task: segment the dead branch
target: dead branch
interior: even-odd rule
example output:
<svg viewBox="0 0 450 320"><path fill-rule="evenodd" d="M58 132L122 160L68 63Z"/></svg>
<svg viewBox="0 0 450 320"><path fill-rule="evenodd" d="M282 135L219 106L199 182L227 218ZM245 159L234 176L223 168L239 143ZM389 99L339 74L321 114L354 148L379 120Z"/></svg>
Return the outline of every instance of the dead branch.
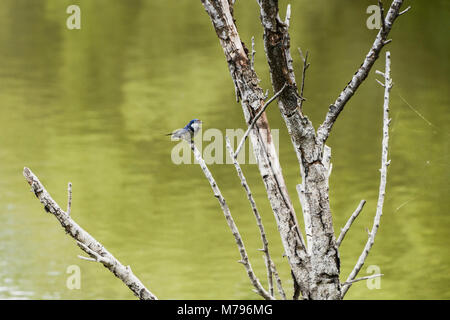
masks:
<svg viewBox="0 0 450 320"><path fill-rule="evenodd" d="M327 179L321 177L328 177L328 171L322 163L323 146L317 143L315 128L311 122L304 114L300 107L303 99L298 92L290 49L290 37L286 23L282 21L279 16L278 0L259 0L260 10L260 18L264 31L263 37L265 51L270 73L273 90L277 92L286 82L288 86L279 97L278 105L292 142L299 164L305 198L302 202L303 213L309 213L311 229L306 231L308 240L309 235L308 253L309 261L303 263L301 268L293 269L294 280L304 299L339 299L340 295L339 272L339 257L335 241L331 210L329 203Z"/></svg>
<svg viewBox="0 0 450 320"><path fill-rule="evenodd" d="M339 247L342 242L343 241L346 234L349 230L352 224L358 216L359 214L362 210L366 202L365 200L361 200L360 204L358 206L351 216L348 220L344 227L343 227L339 236L336 242L337 246Z"/></svg>
<svg viewBox="0 0 450 320"><path fill-rule="evenodd" d="M124 266L95 239L83 229L65 212L61 208L52 198L36 176L32 172L31 170L25 167L22 173L30 185L32 191L44 206L45 211L54 215L68 234L76 240L78 246L90 256L92 261L100 262L118 278L123 281L134 294L141 300L156 300L157 298L154 294L150 292L134 274L129 266Z"/></svg>
<svg viewBox="0 0 450 320"><path fill-rule="evenodd" d="M280 295L283 299L287 299L285 293L282 287L281 280L279 277L274 263L270 256L268 245L268 241L265 232L261 217L257 208L256 203L254 199L249 186L244 175L231 146L229 139L226 136L226 146L230 156L232 160L242 185L246 193L256 220L257 225L259 229L263 246L264 247L260 250L264 252L268 278L269 290L270 293L273 297L273 279L272 275L275 277Z"/></svg>
<svg viewBox="0 0 450 320"><path fill-rule="evenodd" d="M391 119L389 119L389 95L393 84L390 75L390 52L386 51L386 65L384 75L384 88L383 121L383 128L382 151L380 175L380 182L376 213L374 219L373 225L366 244L363 251L358 260L354 268L348 277L342 288L342 298L344 297L351 285L351 281L354 280L361 269L374 243L374 240L380 224L380 220L383 212L383 208L386 186L387 167L390 163L387 158L388 154L389 126Z"/></svg>
<svg viewBox="0 0 450 320"><path fill-rule="evenodd" d="M70 181L68 184L68 200L67 209L67 213L70 217L71 212L72 200L72 184Z"/></svg>
<svg viewBox="0 0 450 320"><path fill-rule="evenodd" d="M265 111L272 101L274 101L283 91L286 87L286 83L275 95L266 102L260 110L254 117L251 123L248 127L237 148L235 153L234 154L234 158L236 158L237 157L251 130L255 125L258 120Z"/></svg>
<svg viewBox="0 0 450 320"><path fill-rule="evenodd" d="M321 143L325 143L336 120L339 115L344 108L346 104L354 94L364 80L365 80L378 57L383 47L390 42L387 37L396 19L400 14L399 12L403 2L403 0L394 0L391 5L386 17L383 21L384 29L382 28L378 33L372 46L360 67L334 103L330 105L329 110L323 123L322 123L317 131L317 135L318 139Z"/></svg>
<svg viewBox="0 0 450 320"><path fill-rule="evenodd" d="M384 275L385 274L374 274L376 275L372 275L358 278L344 283L341 285L346 286L352 284L356 282L357 282L374 278L380 277Z"/></svg>
<svg viewBox="0 0 450 320"><path fill-rule="evenodd" d="M404 14L408 12L411 8L411 6L408 6L406 9L400 12L399 12L398 16L399 14L399 16Z"/></svg>
<svg viewBox="0 0 450 320"><path fill-rule="evenodd" d="M308 59L309 51L306 51L306 55L304 56L302 51L301 48L298 48L298 50L302 59L303 63L302 75L302 79L300 91L300 97L302 98L299 106L300 110L302 110L303 103L305 99L304 96L304 88L306 76L306 71L310 65L310 63L308 63Z"/></svg>
<svg viewBox="0 0 450 320"><path fill-rule="evenodd" d="M279 161L270 131L270 127L264 112L257 121L250 135L258 168L266 189L268 198L278 225L278 228L284 249L292 270L302 284L305 289L309 278L307 267L309 258L307 254L304 240L298 226L295 210L290 199ZM224 0L202 0L202 4L210 18L225 55L229 70L234 83L239 87L242 107L247 125L251 124L253 118L264 104L264 97L263 92L259 85L259 80L255 72L251 67L251 63L239 35L231 13L228 2ZM274 92L278 92L284 84L283 82ZM286 95L286 89L281 96Z"/></svg>
<svg viewBox="0 0 450 320"><path fill-rule="evenodd" d="M218 200L228 225L235 239L236 243L238 247L241 258L238 262L242 264L245 268L252 284L255 288L257 293L267 300L273 300L274 298L270 293L265 290L256 276L251 266L242 238L234 221L232 217L231 213L225 200L218 186L201 155L199 151L193 142L190 142L191 149L197 161L205 176L209 182L213 191L214 195Z"/></svg>

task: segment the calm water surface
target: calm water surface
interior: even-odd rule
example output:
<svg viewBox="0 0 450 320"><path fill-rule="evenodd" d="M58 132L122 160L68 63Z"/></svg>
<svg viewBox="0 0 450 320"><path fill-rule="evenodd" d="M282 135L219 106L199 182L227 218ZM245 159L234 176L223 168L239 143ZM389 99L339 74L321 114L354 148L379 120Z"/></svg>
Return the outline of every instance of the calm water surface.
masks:
<svg viewBox="0 0 450 320"><path fill-rule="evenodd" d="M124 263L132 266L134 273L161 299L257 299L242 266L236 262L239 255L220 208L198 166L173 164L170 157L173 144L163 135L193 118L203 119L205 128L241 128L245 126L240 105L236 104L233 87L221 48L200 1L101 0L75 1L82 8L82 30L70 31L65 28L66 8L72 1L42 0L1 0L0 10L0 298L51 299L134 299L132 293L101 266L78 259L79 250L51 215L45 213L21 175L24 165L31 168L62 207L66 206L67 181L73 182L73 218ZM384 214L374 247L360 275L366 275L368 265L376 265L384 275L380 290L369 290L364 283L355 284L346 297L353 299L450 299L449 248L449 89L448 35L450 16L448 1L423 1L415 1L412 11L398 20L391 35L392 73L395 85L391 95L391 116L390 165ZM366 207L341 246L342 282L346 279L364 246L376 207L380 164L383 90L378 86L372 73L342 114L328 142L333 151L333 174L331 178L331 202L337 233L362 198L367 200ZM377 31L365 28L366 7L374 1L329 0L311 1L293 2L291 34L295 66L300 80L301 61L295 49L299 46L311 53L305 92L305 111L317 126L334 100L360 64ZM265 268L260 252L259 234L245 196L231 165L211 165L211 169L219 184L243 236L256 272L265 285ZM244 170L256 197L268 234L272 253L286 288L292 287L289 269L256 165L243 165ZM265 89L270 87L264 55L258 9L256 1L238 1L235 12L242 39L249 45L252 34L256 36L256 68ZM284 125L275 104L268 111L271 127L280 130L280 160L297 213L301 211L294 186L300 182L297 162ZM67 269L72 264L81 268L81 290L70 290L66 287ZM374 67L383 70L383 59ZM283 10L288 2L280 1Z"/></svg>

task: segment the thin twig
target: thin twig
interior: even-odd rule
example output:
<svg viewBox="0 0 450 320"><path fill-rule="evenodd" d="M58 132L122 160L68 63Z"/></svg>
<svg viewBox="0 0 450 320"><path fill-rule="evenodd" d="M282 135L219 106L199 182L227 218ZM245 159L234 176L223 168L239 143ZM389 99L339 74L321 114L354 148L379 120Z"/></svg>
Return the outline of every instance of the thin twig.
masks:
<svg viewBox="0 0 450 320"><path fill-rule="evenodd" d="M342 241L343 241L346 234L350 228L352 224L358 216L359 214L362 210L366 202L365 200L361 200L360 204L358 206L351 216L348 220L344 227L343 227L339 236L336 242L337 247L339 247Z"/></svg>
<svg viewBox="0 0 450 320"><path fill-rule="evenodd" d="M382 82L377 79L375 79L377 83L381 85L382 87L386 87L385 86Z"/></svg>
<svg viewBox="0 0 450 320"><path fill-rule="evenodd" d="M270 294L273 296L273 283L272 276L275 276L277 283L279 292L283 299L286 299L286 296L281 284L281 281L279 277L274 263L271 258L269 253L268 242L265 232L261 217L257 208L256 203L254 199L249 186L238 162L234 155L232 146L228 137L226 137L226 146L232 159L239 178L244 189L246 193L256 220L257 225L259 229L262 243L264 247L260 250L263 251L265 255L265 259L267 270L267 274Z"/></svg>
<svg viewBox="0 0 450 320"><path fill-rule="evenodd" d="M241 258L238 262L242 264L245 268L252 284L255 288L257 293L267 300L273 300L274 298L270 293L265 290L256 276L251 266L243 241L226 202L217 184L207 166L195 144L191 140L190 146L195 158L197 161L205 176L209 182L215 196L219 202L221 208L223 212L228 225L235 239L235 241L238 247Z"/></svg>
<svg viewBox="0 0 450 320"><path fill-rule="evenodd" d="M278 291L283 300L286 300L286 295L283 288L282 284L281 279L275 266L274 262L272 260L272 264L271 266L274 277L276 281Z"/></svg>
<svg viewBox="0 0 450 320"><path fill-rule="evenodd" d="M254 65L256 52L255 47L255 40L253 35L251 39L252 44L252 48L251 61L251 69L254 70Z"/></svg>
<svg viewBox="0 0 450 320"><path fill-rule="evenodd" d="M236 158L237 157L251 130L261 116L270 104L273 101L280 95L287 86L286 82L283 87L271 98L264 104L260 111L256 114L251 123L248 127L236 150L234 154L234 158Z"/></svg>
<svg viewBox="0 0 450 320"><path fill-rule="evenodd" d="M111 266L114 264L113 263L108 257L104 257L99 254L93 250L91 249L85 244L79 241L77 241L77 245L84 251L89 255L90 255L92 259L93 259L97 262L99 262L105 265Z"/></svg>
<svg viewBox="0 0 450 320"><path fill-rule="evenodd" d="M80 258L80 259L92 262L98 262L97 259L92 258L79 255L78 254L78 258Z"/></svg>
<svg viewBox="0 0 450 320"><path fill-rule="evenodd" d="M68 184L68 200L67 209L67 213L70 217L71 212L72 200L72 184L70 181Z"/></svg>
<svg viewBox="0 0 450 320"><path fill-rule="evenodd" d="M306 71L310 65L310 63L308 63L308 59L309 51L306 51L306 55L304 56L302 51L301 48L298 48L298 50L302 59L303 63L302 78L300 93L300 97L303 99L300 99L300 109L302 110L303 101L305 100L304 97L304 88L306 75Z"/></svg>
<svg viewBox="0 0 450 320"><path fill-rule="evenodd" d="M24 168L23 173L32 191L44 206L46 211L54 215L68 234L77 241L78 246L95 260L101 263L118 278L123 281L136 296L142 300L155 300L158 298L147 289L137 277L132 273L130 268L123 265L95 239L75 222L71 218L67 213L63 211L59 205L55 202L36 176L28 168Z"/></svg>
<svg viewBox="0 0 450 320"><path fill-rule="evenodd" d="M270 262L265 254L263 257L267 272L268 289L271 296L274 296L273 279L273 271ZM264 252L265 252L264 249L257 249Z"/></svg>
<svg viewBox="0 0 450 320"><path fill-rule="evenodd" d="M346 286L354 283L357 282L374 278L380 277L384 275L385 274L376 274L374 275L373 275L362 277L346 282L342 284L342 286Z"/></svg>
<svg viewBox="0 0 450 320"><path fill-rule="evenodd" d="M285 23L287 28L289 28L290 24L291 12L291 6L289 3L287 6L286 12Z"/></svg>
<svg viewBox="0 0 450 320"><path fill-rule="evenodd" d="M383 128L382 151L380 175L380 182L376 213L374 219L373 225L366 244L363 251L358 260L354 268L348 277L345 283L342 287L341 296L344 297L351 285L351 281L354 280L361 269L374 243L375 237L379 227L382 214L385 195L386 185L387 168L390 163L387 159L388 155L389 127L390 122L389 115L389 97L392 86L392 80L390 76L390 66L391 62L390 57L390 52L386 51L386 68L384 73L385 77L385 86L383 110Z"/></svg>
<svg viewBox="0 0 450 320"><path fill-rule="evenodd" d="M404 14L408 12L411 8L411 6L408 6L406 9L398 13L399 16Z"/></svg>

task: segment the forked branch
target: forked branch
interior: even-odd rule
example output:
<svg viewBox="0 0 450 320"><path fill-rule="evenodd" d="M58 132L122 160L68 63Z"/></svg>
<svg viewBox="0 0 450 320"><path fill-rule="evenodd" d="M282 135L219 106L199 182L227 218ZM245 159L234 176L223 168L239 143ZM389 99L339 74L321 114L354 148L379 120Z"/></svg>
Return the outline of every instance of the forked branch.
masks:
<svg viewBox="0 0 450 320"><path fill-rule="evenodd" d="M266 102L265 103L258 113L255 115L247 129L239 144L233 157L235 158L237 157L249 134L251 130L255 125L258 120L265 111L267 108L283 91L286 88L287 84L286 84Z"/></svg>
<svg viewBox="0 0 450 320"><path fill-rule="evenodd" d="M383 22L383 26L378 33L372 46L365 58L362 64L350 81L333 104L330 105L329 110L324 121L318 129L317 134L318 139L322 144L326 141L337 118L347 103L368 75L371 69L378 57L383 47L390 42L387 37L392 28L394 22L399 15L403 0L394 0L391 5L389 10Z"/></svg>
<svg viewBox="0 0 450 320"><path fill-rule="evenodd" d="M292 271L306 293L307 284L309 277L307 267L309 258L306 253L305 244L297 222L296 214L285 182L272 136L270 130L270 126L265 113L261 114L249 135L252 142L253 149L259 171L263 181L272 210L277 222L279 234ZM241 97L241 103L246 123L250 125L255 116L265 103L265 97L259 84L260 80L255 72L251 67L248 51L243 45L236 26L227 0L200 0L209 16L225 56L233 82L237 87ZM282 81L273 91L278 92L287 81ZM286 95L289 88L294 88L290 83L281 96ZM297 104L292 108L297 109Z"/></svg>

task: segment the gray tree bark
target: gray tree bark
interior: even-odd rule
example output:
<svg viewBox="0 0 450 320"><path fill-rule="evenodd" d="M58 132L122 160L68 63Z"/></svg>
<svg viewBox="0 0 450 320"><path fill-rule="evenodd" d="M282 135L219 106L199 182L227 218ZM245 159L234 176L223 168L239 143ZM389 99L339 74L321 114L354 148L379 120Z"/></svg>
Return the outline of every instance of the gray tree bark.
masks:
<svg viewBox="0 0 450 320"><path fill-rule="evenodd" d="M369 73L381 50L389 41L387 37L396 18L401 14L400 10L403 0L393 0L386 17L382 17L383 25L362 65L339 96L335 103L331 105L324 121L316 132L311 122L302 110L303 97L298 92L290 50L290 39L288 30L290 19L290 6L288 6L285 21L280 20L278 0L257 0L260 7L260 18L263 29L264 46L274 92L280 92L282 88L287 87L279 95L278 106L285 123L299 163L302 182L298 187L299 194L305 220L307 240L306 244L299 229L296 216L288 196L277 157L271 144L270 133L262 137L261 128L268 129L269 125L264 114L257 122L256 130L250 132L260 172L265 183L268 196L277 221L280 234L293 276L296 290L305 299L341 299L340 262L338 247L334 232L332 216L329 200L329 187L328 178L331 170L329 160L332 151L325 144L334 123L346 104ZM201 0L211 20L224 52L235 88L237 99L241 99L245 119L249 125L256 113L263 105L263 91L258 85L259 81L252 64L252 59L239 36L233 16L233 0ZM323 152L328 152L326 158Z"/></svg>
<svg viewBox="0 0 450 320"><path fill-rule="evenodd" d="M263 114L256 123L250 133L250 137L261 176L262 176L269 200L277 222L282 242L292 270L298 282L304 284L309 283L309 258L303 238L299 230L296 215L285 184L281 169L270 132L270 128L265 114ZM241 100L241 104L246 122L249 126L260 108L264 106L264 96L262 88L258 84L259 80L253 68L245 47L238 34L231 11L230 5L227 0L201 0L211 20L224 52L230 73L236 88L237 97Z"/></svg>
<svg viewBox="0 0 450 320"><path fill-rule="evenodd" d="M76 242L79 247L91 257L78 256L82 259L101 263L126 285L133 293L137 297L142 300L155 300L158 298L143 285L141 281L136 277L132 271L130 266L125 266L110 253L105 247L82 228L71 218L69 212L64 212L58 204L53 199L37 177L31 170L25 167L23 173L26 180L31 187L31 190L44 206L45 211L55 216L65 230ZM70 208L72 195L71 189L71 185L69 182L68 195L68 208Z"/></svg>
<svg viewBox="0 0 450 320"><path fill-rule="evenodd" d="M269 66L273 89L277 92L285 82L290 86L279 97L279 109L288 129L300 166L304 195L303 210L307 212L309 216L311 231L310 237L311 241L308 245L310 256L310 276L309 283L302 283L300 279L296 279L300 287L304 298L313 299L338 299L340 295L339 275L340 271L339 257L335 239L331 213L328 196L328 171L322 161L323 146L317 143L314 127L307 117L302 114L301 105L302 97L298 93L290 51L290 39L288 31L289 21L289 13L284 23L279 16L277 0L260 0L261 12L261 22L264 28L264 43L266 55ZM308 290L301 289L306 285Z"/></svg>

